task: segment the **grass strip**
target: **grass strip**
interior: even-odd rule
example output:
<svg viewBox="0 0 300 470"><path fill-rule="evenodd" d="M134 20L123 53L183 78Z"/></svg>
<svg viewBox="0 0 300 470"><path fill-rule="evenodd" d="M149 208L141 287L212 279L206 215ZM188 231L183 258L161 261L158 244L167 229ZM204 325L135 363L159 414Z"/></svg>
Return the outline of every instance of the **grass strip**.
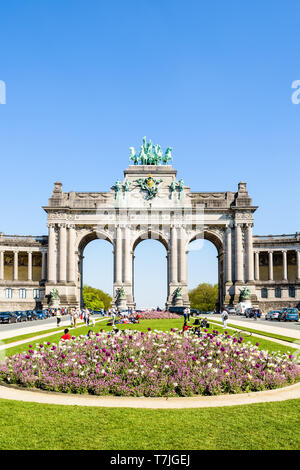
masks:
<svg viewBox="0 0 300 470"><path fill-rule="evenodd" d="M300 412L300 399L258 404L213 408L156 410L127 408L111 408L40 404L0 399L0 450L176 450L297 450L300 446L299 416Z"/></svg>
<svg viewBox="0 0 300 470"><path fill-rule="evenodd" d="M275 333L272 333L254 329L247 327L245 327L228 323L228 327L236 328L239 329L264 336L292 343L298 341L297 338L288 337L288 336L279 335ZM215 323L222 325L222 322L218 320L211 320Z"/></svg>
<svg viewBox="0 0 300 470"><path fill-rule="evenodd" d="M61 326L48 330L40 330L35 332L29 333L22 335L4 339L0 340L0 344L10 344L23 340L32 338L45 334L62 331L66 328L72 329L71 323L70 325ZM103 318L98 318L100 319L96 319L96 323L97 322Z"/></svg>

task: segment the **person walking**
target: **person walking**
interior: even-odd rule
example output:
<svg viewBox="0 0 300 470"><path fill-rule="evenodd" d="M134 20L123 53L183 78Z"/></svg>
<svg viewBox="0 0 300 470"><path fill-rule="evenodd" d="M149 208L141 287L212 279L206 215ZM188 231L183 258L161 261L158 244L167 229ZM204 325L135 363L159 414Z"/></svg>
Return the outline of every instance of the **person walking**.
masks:
<svg viewBox="0 0 300 470"><path fill-rule="evenodd" d="M184 323L188 322L187 321L188 310L186 307L183 312L184 318Z"/></svg>
<svg viewBox="0 0 300 470"><path fill-rule="evenodd" d="M223 324L223 327L226 328L227 326L228 314L225 308L224 308L221 315Z"/></svg>
<svg viewBox="0 0 300 470"><path fill-rule="evenodd" d="M190 321L190 316L191 312L190 307L187 307L187 321Z"/></svg>
<svg viewBox="0 0 300 470"><path fill-rule="evenodd" d="M74 322L74 328L78 327L77 326L78 312L76 309L73 316Z"/></svg>
<svg viewBox="0 0 300 470"><path fill-rule="evenodd" d="M70 313L70 323L72 327L74 324L74 320L73 316L74 316L73 310L71 310Z"/></svg>
<svg viewBox="0 0 300 470"><path fill-rule="evenodd" d="M57 323L57 327L59 327L61 320L61 313L60 309L57 309L56 315Z"/></svg>

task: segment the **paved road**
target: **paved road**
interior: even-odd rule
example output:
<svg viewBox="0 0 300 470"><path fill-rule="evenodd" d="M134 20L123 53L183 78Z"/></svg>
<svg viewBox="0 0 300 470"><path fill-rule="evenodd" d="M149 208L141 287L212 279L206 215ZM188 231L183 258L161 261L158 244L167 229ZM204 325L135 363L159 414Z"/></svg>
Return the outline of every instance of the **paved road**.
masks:
<svg viewBox="0 0 300 470"><path fill-rule="evenodd" d="M0 340L7 338L21 335L38 331L46 331L57 327L56 317L51 317L43 320L36 320L24 322L9 324L0 324ZM63 316L60 323L60 327L66 327L70 326L70 316L68 315ZM95 320L102 317L98 315L95 315ZM83 322L79 321L77 325L79 325Z"/></svg>
<svg viewBox="0 0 300 470"><path fill-rule="evenodd" d="M255 319L248 319L244 316L240 315L229 315L229 319L228 321L229 323L231 319L234 320L242 321L246 322L250 322L253 324L253 328L255 329L259 329L259 325L267 326L266 325L277 327L280 327L284 329L295 329L295 330L300 332L300 322L293 322L291 321L285 322L274 320L267 320L263 319L265 318L253 320Z"/></svg>
<svg viewBox="0 0 300 470"><path fill-rule="evenodd" d="M50 317L50 318L42 320L34 320L25 322L21 322L9 324L0 324L0 332L12 331L19 330L21 335L25 332L21 330L23 330L29 327L35 326L39 326L55 328L56 326L56 317ZM67 318L69 322L69 316L64 317L66 318L62 317L62 320L67 320Z"/></svg>

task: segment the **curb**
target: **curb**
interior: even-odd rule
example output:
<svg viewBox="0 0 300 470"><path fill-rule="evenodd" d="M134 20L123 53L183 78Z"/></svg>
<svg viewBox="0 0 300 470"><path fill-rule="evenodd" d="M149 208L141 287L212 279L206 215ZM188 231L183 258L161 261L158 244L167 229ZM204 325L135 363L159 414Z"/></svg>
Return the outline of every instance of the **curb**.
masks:
<svg viewBox="0 0 300 470"><path fill-rule="evenodd" d="M233 395L223 395L213 396L166 398L159 397L155 398L145 397L121 397L105 396L105 397L86 395L67 394L56 392L51 392L35 389L33 390L23 389L15 385L3 384L0 385L0 398L4 399L47 404L78 406L125 408L156 409L172 409L195 408L218 407L244 405L258 403L277 402L294 399L300 399L300 381L298 383L278 389L256 392L244 393Z"/></svg>

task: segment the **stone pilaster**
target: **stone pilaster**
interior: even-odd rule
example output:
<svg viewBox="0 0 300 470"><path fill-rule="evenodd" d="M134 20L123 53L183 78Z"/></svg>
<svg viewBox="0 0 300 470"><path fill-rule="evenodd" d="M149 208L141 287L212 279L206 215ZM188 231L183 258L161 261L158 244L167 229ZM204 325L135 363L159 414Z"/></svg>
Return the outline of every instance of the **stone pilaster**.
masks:
<svg viewBox="0 0 300 470"><path fill-rule="evenodd" d="M298 250L296 251L297 261L297 272L296 276L298 281L300 281L300 250Z"/></svg>
<svg viewBox="0 0 300 470"><path fill-rule="evenodd" d="M120 226L117 226L116 229L115 250L114 249L115 265L115 277L114 275L115 283L118 284L118 285L122 283L122 241L121 230Z"/></svg>
<svg viewBox="0 0 300 470"><path fill-rule="evenodd" d="M67 276L68 282L74 283L75 281L75 236L76 234L74 225L69 225L68 230L68 253L67 260L68 274Z"/></svg>
<svg viewBox="0 0 300 470"><path fill-rule="evenodd" d="M14 258L13 275L13 280L18 280L18 251L14 251Z"/></svg>
<svg viewBox="0 0 300 470"><path fill-rule="evenodd" d="M48 282L51 284L56 284L57 278L56 260L57 260L56 246L55 233L55 228L54 224L49 224L48 227Z"/></svg>
<svg viewBox="0 0 300 470"><path fill-rule="evenodd" d="M244 258L243 254L242 233L242 225L236 222L235 227L235 271L236 273L235 278L235 282L238 283L243 284L244 280L243 271L243 258Z"/></svg>
<svg viewBox="0 0 300 470"><path fill-rule="evenodd" d="M283 280L286 281L287 281L288 277L287 268L287 251L285 250L282 251L283 261Z"/></svg>
<svg viewBox="0 0 300 470"><path fill-rule="evenodd" d="M47 279L46 258L46 252L44 251L42 251L42 280L46 280Z"/></svg>
<svg viewBox="0 0 300 470"><path fill-rule="evenodd" d="M228 226L226 232L226 241L225 262L225 282L230 283L232 282L232 235L231 228L232 227Z"/></svg>
<svg viewBox="0 0 300 470"><path fill-rule="evenodd" d="M28 253L28 281L32 281L32 253L30 250Z"/></svg>
<svg viewBox="0 0 300 470"><path fill-rule="evenodd" d="M172 226L171 229L171 283L177 284L178 280L178 267L177 238L177 230L175 226Z"/></svg>
<svg viewBox="0 0 300 470"><path fill-rule="evenodd" d="M4 252L2 249L0 252L0 280L4 280Z"/></svg>
<svg viewBox="0 0 300 470"><path fill-rule="evenodd" d="M246 243L247 263L247 282L253 283L254 279L254 266L253 251L252 230L252 224L247 224L246 233L247 234L246 239Z"/></svg>
<svg viewBox="0 0 300 470"><path fill-rule="evenodd" d="M260 277L259 270L259 251L255 251L255 280L258 281L259 281Z"/></svg>
<svg viewBox="0 0 300 470"><path fill-rule="evenodd" d="M64 283L65 281L66 283L66 252L67 254L66 245L66 226L65 224L61 224L59 230L59 281Z"/></svg>
<svg viewBox="0 0 300 470"><path fill-rule="evenodd" d="M269 259L268 274L268 279L272 281L273 279L273 253L271 250L268 254Z"/></svg>

